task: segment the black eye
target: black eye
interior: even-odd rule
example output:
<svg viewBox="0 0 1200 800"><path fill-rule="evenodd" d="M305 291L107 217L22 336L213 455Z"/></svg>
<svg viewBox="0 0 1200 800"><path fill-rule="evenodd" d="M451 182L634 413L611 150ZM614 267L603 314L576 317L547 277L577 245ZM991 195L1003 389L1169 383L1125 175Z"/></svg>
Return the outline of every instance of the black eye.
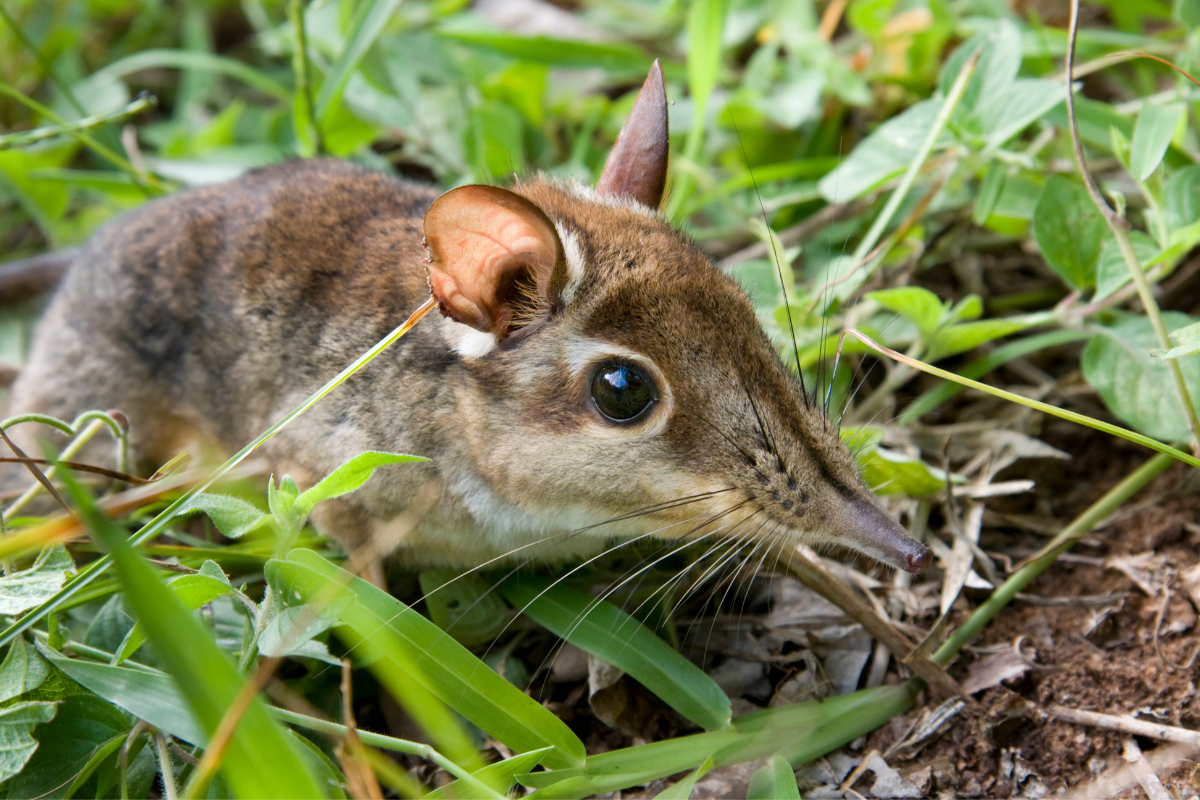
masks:
<svg viewBox="0 0 1200 800"><path fill-rule="evenodd" d="M598 410L607 418L616 422L630 422L642 415L656 401L656 391L653 383L640 368L626 363L607 363L598 368L591 381L591 396Z"/></svg>

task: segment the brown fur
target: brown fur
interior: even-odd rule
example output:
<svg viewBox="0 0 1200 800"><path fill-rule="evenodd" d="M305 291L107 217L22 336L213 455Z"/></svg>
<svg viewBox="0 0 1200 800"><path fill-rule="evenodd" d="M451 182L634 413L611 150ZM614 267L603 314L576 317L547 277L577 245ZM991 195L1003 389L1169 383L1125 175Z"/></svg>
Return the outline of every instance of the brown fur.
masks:
<svg viewBox="0 0 1200 800"><path fill-rule="evenodd" d="M428 455L431 463L388 466L356 493L326 507L317 522L352 548L368 541L418 562L472 566L525 546L517 555L558 559L599 551L609 537L740 535L763 541L784 538L847 546L911 569L925 557L865 489L835 428L803 394L759 326L748 297L689 241L649 209L536 177L512 188L538 206L574 244L583 267L568 290L570 300L521 341L477 356L456 352L470 330L449 320L429 319L265 446L266 455L304 487L364 449ZM436 195L432 190L341 162L318 160L258 169L231 183L187 191L149 204L109 224L82 248L37 332L29 363L14 388L9 411L38 411L68 418L88 408L119 408L128 415L139 472L146 473L170 457L181 438L198 436L232 452L266 428L398 324L428 296L421 251L422 217ZM662 402L638 424L618 427L600 417L588 398L586 361L614 349L644 358L664 381ZM702 500L567 536L568 532L701 492L718 492Z"/></svg>

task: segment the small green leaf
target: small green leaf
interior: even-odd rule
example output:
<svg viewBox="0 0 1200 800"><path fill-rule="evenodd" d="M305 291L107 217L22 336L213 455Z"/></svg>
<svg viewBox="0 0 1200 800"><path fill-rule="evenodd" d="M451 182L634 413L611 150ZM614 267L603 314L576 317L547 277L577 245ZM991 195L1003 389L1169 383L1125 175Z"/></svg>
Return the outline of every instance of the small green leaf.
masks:
<svg viewBox="0 0 1200 800"><path fill-rule="evenodd" d="M1189 438L1189 430L1173 378L1167 364L1161 359L1152 357L1151 352L1159 343L1147 317L1135 316L1123 319L1094 337L1084 351L1081 364L1084 377L1098 392L1110 410L1136 430L1163 441L1180 442ZM1200 398L1200 359L1183 359L1179 363L1193 399ZM1179 312L1164 312L1163 319L1168 328L1179 329L1194 325L1197 321Z"/></svg>
<svg viewBox="0 0 1200 800"><path fill-rule="evenodd" d="M1053 316L1051 312L1002 317L948 325L938 330L929 343L926 360L931 362L967 351L984 344L1034 326L1053 323Z"/></svg>
<svg viewBox="0 0 1200 800"><path fill-rule="evenodd" d="M0 577L0 614L13 615L34 607L56 594L75 570L75 566L67 550L59 544L43 550L29 569Z"/></svg>
<svg viewBox="0 0 1200 800"><path fill-rule="evenodd" d="M469 647L487 643L500 634L510 623L514 614L494 590L494 586L476 573L460 574L458 570L432 569L420 573L419 580L429 615L436 624L462 644Z"/></svg>
<svg viewBox="0 0 1200 800"><path fill-rule="evenodd" d="M319 502L352 492L362 486L371 476L376 468L389 464L424 461L429 459L416 456L370 451L359 454L340 466L313 487L303 492L295 499L294 507L303 520Z"/></svg>
<svg viewBox="0 0 1200 800"><path fill-rule="evenodd" d="M528 772L540 764L543 759L553 748L548 747L516 755L485 767L473 774L484 784L498 787L501 792L505 792L513 786L517 775ZM427 800L442 800L467 796L463 782L457 780L426 795Z"/></svg>
<svg viewBox="0 0 1200 800"><path fill-rule="evenodd" d="M227 495L204 493L194 496L180 513L204 512L222 534L231 539L238 539L270 523L272 517L244 500Z"/></svg>
<svg viewBox="0 0 1200 800"><path fill-rule="evenodd" d="M1007 170L1006 166L998 161L992 161L984 175L975 202L972 214L972 220L979 225L983 225L992 214L1004 186Z"/></svg>
<svg viewBox="0 0 1200 800"><path fill-rule="evenodd" d="M1200 353L1200 322L1173 331L1169 335L1172 340L1178 343L1178 346L1166 351L1156 350L1152 351L1152 355L1164 359L1174 359Z"/></svg>
<svg viewBox="0 0 1200 800"><path fill-rule="evenodd" d="M341 615L353 600L348 597L340 597L322 605L306 604L286 607L269 621L263 629L258 642L259 651L269 657L280 657L292 655L321 658L335 664L341 663L329 655L326 649L321 657L321 649L304 648L312 639L337 624Z"/></svg>
<svg viewBox="0 0 1200 800"><path fill-rule="evenodd" d="M20 636L13 641L0 667L0 704L17 698L40 687L50 674L50 668L46 661Z"/></svg>
<svg viewBox="0 0 1200 800"><path fill-rule="evenodd" d="M654 800L688 800L698 779L702 777L711 769L713 762L713 757L709 756L702 764L683 778L657 794Z"/></svg>
<svg viewBox="0 0 1200 800"><path fill-rule="evenodd" d="M1175 131L1187 110L1184 103L1169 103L1162 105L1144 105L1138 117L1134 130L1130 154L1130 171L1137 180L1144 181L1152 174L1161 162L1171 141Z"/></svg>
<svg viewBox="0 0 1200 800"><path fill-rule="evenodd" d="M34 730L34 737L38 742L37 750L24 770L6 787L10 797L39 797L60 787L65 788L92 758L96 750L116 737L127 733L131 726L126 717L111 704L93 695L85 694L70 697L62 701L52 719Z"/></svg>
<svg viewBox="0 0 1200 800"><path fill-rule="evenodd" d="M49 702L24 702L0 709L0 784L20 774L39 746L39 741L32 736L33 729L41 723L49 722L55 717L57 703ZM35 797L37 793L14 796Z"/></svg>
<svg viewBox="0 0 1200 800"><path fill-rule="evenodd" d="M913 321L921 332L923 337L927 337L935 331L945 312L944 303L932 292L922 287L911 286L870 292L865 296L886 308L901 314Z"/></svg>
<svg viewBox="0 0 1200 800"><path fill-rule="evenodd" d="M708 730L715 730L728 726L731 714L730 701L715 681L638 621L610 603L595 599L583 592L536 575L523 575L507 579L500 588L508 601L552 632L587 652L624 671L689 720Z"/></svg>
<svg viewBox="0 0 1200 800"><path fill-rule="evenodd" d="M167 584L171 591L189 611L193 611L216 599L233 591L228 582L224 582L203 574L190 574L180 576ZM129 631L114 658L113 664L118 664L131 657L146 640L146 632L139 622Z"/></svg>
<svg viewBox="0 0 1200 800"><path fill-rule="evenodd" d="M1061 176L1054 176L1047 183L1034 213L1033 225L1036 241L1050 267L1071 286L1082 291L1095 285L1095 272L1102 245L1110 236L1106 224L1083 187Z"/></svg>
<svg viewBox="0 0 1200 800"><path fill-rule="evenodd" d="M947 481L944 470L929 466L919 459L883 447L875 446L864 449L858 456L858 462L865 481L879 495L901 493L916 497L933 494L945 489ZM963 479L955 474L953 483L962 483Z"/></svg>
<svg viewBox="0 0 1200 800"><path fill-rule="evenodd" d="M229 580L223 569L215 562L210 559L204 561L199 570L199 574L210 577L223 583L227 586L231 585Z"/></svg>
<svg viewBox="0 0 1200 800"><path fill-rule="evenodd" d="M747 800L800 800L801 797L793 769L786 760L778 756L773 756L766 765L756 770L752 775L747 791Z"/></svg>

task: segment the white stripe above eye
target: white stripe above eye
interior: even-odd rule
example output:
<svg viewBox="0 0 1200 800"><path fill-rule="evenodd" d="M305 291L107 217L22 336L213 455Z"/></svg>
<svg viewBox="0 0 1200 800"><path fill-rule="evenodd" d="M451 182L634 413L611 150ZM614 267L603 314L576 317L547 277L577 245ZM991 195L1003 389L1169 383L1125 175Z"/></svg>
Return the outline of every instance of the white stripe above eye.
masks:
<svg viewBox="0 0 1200 800"><path fill-rule="evenodd" d="M568 280L562 292L561 297L563 304L567 306L572 304L585 273L584 261L579 246L578 239L575 233L567 229L556 221L554 224L560 240L562 244L568 272Z"/></svg>

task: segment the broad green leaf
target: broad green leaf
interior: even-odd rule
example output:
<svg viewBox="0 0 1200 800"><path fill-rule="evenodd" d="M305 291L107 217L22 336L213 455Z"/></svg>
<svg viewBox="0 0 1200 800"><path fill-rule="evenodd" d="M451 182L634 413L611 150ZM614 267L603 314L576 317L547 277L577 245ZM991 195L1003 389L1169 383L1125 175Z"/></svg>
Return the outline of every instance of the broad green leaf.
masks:
<svg viewBox="0 0 1200 800"><path fill-rule="evenodd" d="M30 568L0 577L0 614L13 615L37 606L57 592L75 570L75 566L67 550L61 546L52 546L43 550Z"/></svg>
<svg viewBox="0 0 1200 800"><path fill-rule="evenodd" d="M1154 356L1164 359L1173 359L1200 353L1200 323L1195 323L1173 331L1169 334L1170 338L1179 345L1167 351L1156 350L1151 352Z"/></svg>
<svg viewBox="0 0 1200 800"><path fill-rule="evenodd" d="M323 129L327 126L333 110L339 102L347 83L368 51L383 31L401 0L365 0L356 5L355 14L351 21L345 47L325 77L315 101L315 115Z"/></svg>
<svg viewBox="0 0 1200 800"><path fill-rule="evenodd" d="M772 756L766 765L756 770L752 775L747 791L747 800L800 800L801 796L792 766L784 759L778 756Z"/></svg>
<svg viewBox="0 0 1200 800"><path fill-rule="evenodd" d="M1169 229L1174 232L1192 225L1200 220L1200 164L1194 164L1174 171L1163 186L1163 205L1164 217Z"/></svg>
<svg viewBox="0 0 1200 800"><path fill-rule="evenodd" d="M910 286L870 292L866 294L867 298L878 303L883 307L903 315L913 321L924 337L928 337L937 327L945 311L944 303L932 292L922 287Z"/></svg>
<svg viewBox="0 0 1200 800"><path fill-rule="evenodd" d="M1116 240L1110 237L1104 242L1096 269L1096 290L1091 301L1095 302L1110 295L1132 280L1128 266ZM1158 246L1152 238L1142 232L1134 230L1129 232L1132 247L1143 269L1159 254Z"/></svg>
<svg viewBox="0 0 1200 800"><path fill-rule="evenodd" d="M207 744L208 734L191 709L175 681L165 673L154 670L118 666L68 658L59 654L43 650L44 655L56 667L72 679L101 697L157 728L193 745L202 746Z"/></svg>
<svg viewBox="0 0 1200 800"><path fill-rule="evenodd" d="M1194 29L1200 26L1200 0L1176 0L1173 4L1173 17L1189 28Z"/></svg>
<svg viewBox="0 0 1200 800"><path fill-rule="evenodd" d="M1004 337L1033 326L1053 323L1053 316L1051 312L1039 313L995 318L948 325L938 330L929 343L926 360L931 362L967 351L986 343Z"/></svg>
<svg viewBox="0 0 1200 800"><path fill-rule="evenodd" d="M470 162L476 177L482 179L495 179L525 170L525 138L527 126L523 116L507 104L494 100L484 100L471 108L468 113L468 124L464 131L464 153Z"/></svg>
<svg viewBox="0 0 1200 800"><path fill-rule="evenodd" d="M1133 135L1130 154L1130 171L1137 180L1144 181L1152 174L1161 162L1170 144L1175 131L1186 112L1186 106L1182 103L1170 103L1162 105L1144 105L1138 116Z"/></svg>
<svg viewBox="0 0 1200 800"><path fill-rule="evenodd" d="M127 734L131 726L126 717L110 703L94 695L76 695L61 701L53 719L35 729L33 734L39 746L24 770L5 787L11 797L39 797L58 789L65 789L99 749L116 737Z"/></svg>
<svg viewBox="0 0 1200 800"><path fill-rule="evenodd" d="M698 767L683 778L657 794L654 800L688 800L698 779L708 772L713 764L711 756Z"/></svg>
<svg viewBox="0 0 1200 800"><path fill-rule="evenodd" d="M528 772L541 763L542 759L553 750L550 747L519 754L487 766L475 773L475 777L488 785L500 787L500 792L505 792L512 788L518 775ZM457 780L427 795L428 800L442 800L446 798L456 798L465 796L463 781Z"/></svg>
<svg viewBox="0 0 1200 800"><path fill-rule="evenodd" d="M1061 83L1039 79L1019 79L1006 87L975 110L972 121L977 125L980 133L986 137L985 146L989 151L998 148L1064 101L1064 89Z"/></svg>
<svg viewBox="0 0 1200 800"><path fill-rule="evenodd" d="M530 697L515 688L430 621L376 587L345 572L312 551L294 550L287 561L270 560L265 568L271 584L299 594L303 602L326 602L338 596L352 596L354 603L343 612L342 619L351 630L353 643L370 638L373 651L383 658L395 661L397 668L411 668L410 676L457 712L518 753L555 747L543 760L552 767L579 766L586 756L583 744L564 723Z"/></svg>
<svg viewBox="0 0 1200 800"><path fill-rule="evenodd" d="M91 498L66 471L61 474L87 526L109 551L128 600L171 675L176 679L196 717L211 736L244 684L227 655L217 647L210 635L134 551L124 532L99 512ZM269 714L257 694L244 709L221 765L221 773L235 793L244 796L269 797L323 797L301 757L276 721ZM274 768L267 773L261 765L270 763Z"/></svg>
<svg viewBox="0 0 1200 800"><path fill-rule="evenodd" d="M1020 31L1015 24L1007 20L1001 20L972 37L954 50L939 69L938 92L947 96L953 83L970 57L979 51L979 60L959 106L966 110L972 110L988 103L1013 83L1017 76L1022 58L1022 44Z"/></svg>
<svg viewBox="0 0 1200 800"><path fill-rule="evenodd" d="M359 454L337 468L314 486L300 494L295 500L294 507L302 519L306 518L315 506L322 501L349 493L361 487L371 476L376 468L390 464L429 460L422 457L373 451L368 451Z"/></svg>
<svg viewBox="0 0 1200 800"><path fill-rule="evenodd" d="M1167 442L1181 442L1189 437L1187 422L1170 370L1164 361L1150 354L1159 343L1147 318L1135 316L1123 319L1095 336L1084 350L1081 367L1085 378L1098 392L1112 412L1138 431ZM1200 398L1200 359L1181 359L1179 363L1194 402ZM1197 321L1179 312L1165 312L1162 319L1169 329L1179 329L1193 324Z"/></svg>
<svg viewBox="0 0 1200 800"><path fill-rule="evenodd" d="M167 584L171 591L189 611L193 611L220 597L233 592L229 584L206 575L198 574L181 575ZM114 658L114 663L118 664L131 657L146 640L146 632L139 622L129 631Z"/></svg>
<svg viewBox="0 0 1200 800"><path fill-rule="evenodd" d="M946 474L943 470L928 465L919 459L882 447L868 447L860 453L857 459L865 481L879 495L901 493L911 496L921 496L934 494L945 489L947 483ZM953 482L961 483L963 479L953 475Z"/></svg>
<svg viewBox="0 0 1200 800"><path fill-rule="evenodd" d="M464 645L470 647L487 643L503 632L515 615L494 590L494 586L476 573L460 574L458 570L432 569L421 572L419 578L421 588L430 617L438 626Z"/></svg>
<svg viewBox="0 0 1200 800"><path fill-rule="evenodd" d="M510 603L563 639L628 674L686 718L709 731L726 727L730 719L730 701L714 680L635 619L610 603L595 599L583 592L536 575L523 575L508 579L501 586L501 590Z"/></svg>
<svg viewBox="0 0 1200 800"><path fill-rule="evenodd" d="M927 100L916 104L881 125L857 146L841 164L823 177L817 184L822 196L830 202L847 202L903 173L918 153L923 142L929 134L941 105L939 100Z"/></svg>
<svg viewBox="0 0 1200 800"><path fill-rule="evenodd" d="M1106 224L1083 187L1063 177L1055 176L1048 181L1036 208L1033 219L1034 234L1038 245L1049 266L1072 287L1081 291L1091 288L1095 283L1096 266L1103 243L1110 236Z"/></svg>
<svg viewBox="0 0 1200 800"><path fill-rule="evenodd" d="M562 67L579 68L597 67L610 71L637 74L646 72L653 61L637 46L621 42L605 43L561 39L545 36L522 36L508 33L475 31L455 31L443 29L436 33L441 37L524 60Z"/></svg>
<svg viewBox="0 0 1200 800"><path fill-rule="evenodd" d="M227 495L204 493L194 496L180 513L184 514L198 512L205 513L221 533L228 538L237 539L271 523L272 517L245 500Z"/></svg>
<svg viewBox="0 0 1200 800"><path fill-rule="evenodd" d="M24 702L0 709L0 784L19 774L38 748L40 742L34 739L32 732L39 724L48 722L54 718L57 704L52 702ZM27 794L28 798L35 794Z"/></svg>
<svg viewBox="0 0 1200 800"><path fill-rule="evenodd" d="M27 644L22 637L17 637L12 643L0 667L0 704L17 698L40 687L50 674L50 667L31 645Z"/></svg>

